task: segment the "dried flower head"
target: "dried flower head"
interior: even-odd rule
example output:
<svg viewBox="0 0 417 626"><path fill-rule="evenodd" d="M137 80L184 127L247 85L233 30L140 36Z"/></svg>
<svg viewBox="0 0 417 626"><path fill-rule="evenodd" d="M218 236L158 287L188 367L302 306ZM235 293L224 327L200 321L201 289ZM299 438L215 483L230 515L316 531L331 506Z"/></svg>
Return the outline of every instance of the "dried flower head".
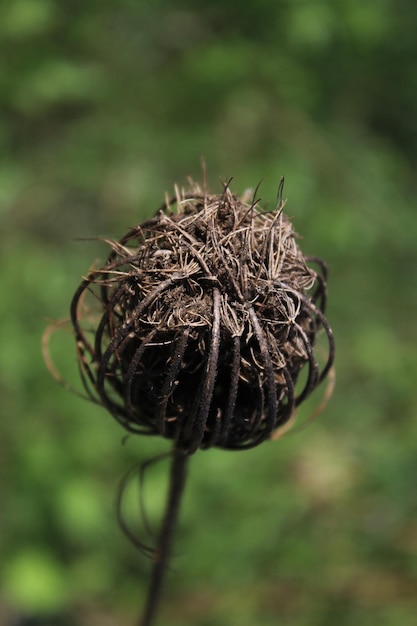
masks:
<svg viewBox="0 0 417 626"><path fill-rule="evenodd" d="M226 183L222 194L211 195L192 182L189 190L176 193L151 219L133 228L118 241L106 241L112 249L104 266L89 273L73 296L71 311L83 381L91 397L102 404L130 432L153 435L158 434L174 440L176 448L188 453L213 446L231 449L244 449L258 445L289 420L295 409L317 386L328 373L334 358L333 335L324 314L326 298L326 270L320 259L304 257L297 244L297 236L283 210L284 204L280 199L276 211L262 210L255 198L250 202L237 198ZM318 330L323 330L328 340L327 354L321 367L315 346ZM88 305L85 296L93 293L95 306Z"/></svg>

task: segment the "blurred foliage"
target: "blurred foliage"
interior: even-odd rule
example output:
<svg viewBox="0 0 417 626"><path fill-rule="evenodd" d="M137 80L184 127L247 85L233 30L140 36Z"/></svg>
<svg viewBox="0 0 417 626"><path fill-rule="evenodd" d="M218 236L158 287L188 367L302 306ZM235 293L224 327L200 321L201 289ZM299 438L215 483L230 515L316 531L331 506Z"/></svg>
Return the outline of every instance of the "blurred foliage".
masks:
<svg viewBox="0 0 417 626"><path fill-rule="evenodd" d="M292 626L394 626L413 623L417 608L417 515L416 324L417 224L415 214L417 151L417 4L410 0L377 0L194 1L72 0L3 0L0 6L0 194L2 296L0 304L1 362L0 538L1 564L0 623L110 626L133 623L144 596L150 565L121 535L112 506L120 478L133 465L169 447L166 441L130 439L122 446L123 432L104 412L60 388L45 370L39 346L47 321L66 317L71 294L92 262L106 253L98 242L78 240L98 235L118 236L157 209L175 181L182 185L188 175L201 179L200 155L207 159L210 188L220 190L219 178L234 176L233 188L237 193L262 181L262 195L273 204L279 177L285 174L288 205L306 252L326 257L330 266L329 318L334 328L338 347L336 392L319 421L298 434L241 454L212 451L197 454L192 462L175 556L161 614L161 624L207 626ZM162 463L151 468L145 484L145 500L152 527L157 528L162 511L167 467ZM71 380L78 380L72 338L64 329L52 339L54 357ZM314 402L301 413L306 417L314 408Z"/></svg>

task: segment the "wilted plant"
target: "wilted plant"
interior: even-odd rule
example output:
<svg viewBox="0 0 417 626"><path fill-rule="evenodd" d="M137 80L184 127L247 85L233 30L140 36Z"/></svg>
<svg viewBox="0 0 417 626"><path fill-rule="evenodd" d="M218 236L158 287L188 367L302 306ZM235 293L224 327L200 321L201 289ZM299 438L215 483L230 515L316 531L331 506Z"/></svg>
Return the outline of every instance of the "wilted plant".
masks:
<svg viewBox="0 0 417 626"><path fill-rule="evenodd" d="M269 439L291 419L298 405L309 396L330 371L334 357L333 335L325 316L326 294L326 269L321 259L304 256L297 245L297 236L283 211L282 180L275 210L262 210L255 195L251 201L233 196L228 182L220 195L211 195L192 182L188 190L178 191L151 219L133 228L118 241L106 240L111 250L104 267L90 271L72 298L71 313L82 380L89 396L102 405L130 432L142 435L160 435L173 441L170 489L165 517L160 536L148 598L141 624L147 626L153 621L163 575L167 562L189 456L201 448L217 447L236 450L251 448ZM319 359L316 343L319 330L327 337L326 357Z"/></svg>

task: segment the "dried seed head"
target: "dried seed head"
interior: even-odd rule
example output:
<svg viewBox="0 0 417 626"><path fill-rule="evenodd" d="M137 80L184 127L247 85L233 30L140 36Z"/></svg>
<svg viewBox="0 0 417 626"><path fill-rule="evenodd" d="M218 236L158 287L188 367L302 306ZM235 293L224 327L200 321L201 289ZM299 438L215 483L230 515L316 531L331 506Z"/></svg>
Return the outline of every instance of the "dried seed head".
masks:
<svg viewBox="0 0 417 626"><path fill-rule="evenodd" d="M107 241L112 250L104 266L89 273L78 289L72 301L71 314L76 336L79 361L84 384L91 397L106 407L128 431L144 434L158 434L174 440L177 447L189 452L214 446L231 449L243 449L258 445L289 420L295 409L316 387L328 373L334 358L333 336L324 314L326 296L325 267L321 260L304 257L296 242L296 236L280 202L276 211L261 210L256 200L248 203L232 194L227 183L221 195L210 195L193 183L188 191L179 192L151 219L132 229L119 241ZM328 348L324 366L320 367L314 347L317 333L321 328L328 337ZM93 293L95 306L89 307L84 297ZM295 388L302 368L305 372Z"/></svg>

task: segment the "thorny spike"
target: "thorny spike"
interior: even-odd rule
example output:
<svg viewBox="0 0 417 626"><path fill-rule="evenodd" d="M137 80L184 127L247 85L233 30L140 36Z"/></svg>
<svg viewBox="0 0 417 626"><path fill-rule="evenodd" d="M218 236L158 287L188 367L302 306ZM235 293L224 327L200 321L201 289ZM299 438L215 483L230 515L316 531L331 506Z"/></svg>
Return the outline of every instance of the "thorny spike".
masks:
<svg viewBox="0 0 417 626"><path fill-rule="evenodd" d="M283 175L280 180L280 181L277 192L277 198L276 211L280 211L280 210L283 206L283 194L284 184L285 180Z"/></svg>

